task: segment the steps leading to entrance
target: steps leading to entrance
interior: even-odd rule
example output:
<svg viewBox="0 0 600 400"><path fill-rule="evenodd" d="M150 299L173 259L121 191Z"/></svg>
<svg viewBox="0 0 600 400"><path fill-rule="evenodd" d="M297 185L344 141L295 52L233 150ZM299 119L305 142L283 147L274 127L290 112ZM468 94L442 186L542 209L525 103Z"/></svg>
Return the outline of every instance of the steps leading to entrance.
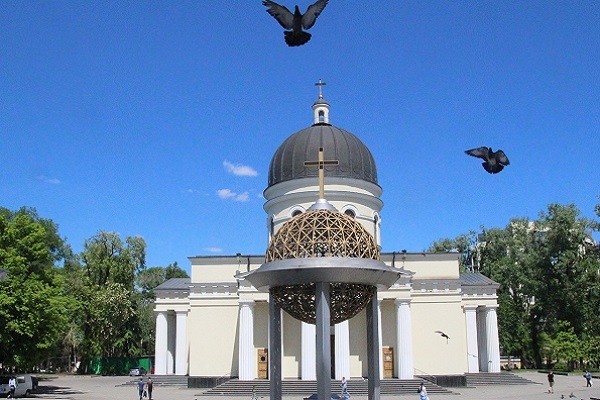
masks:
<svg viewBox="0 0 600 400"><path fill-rule="evenodd" d="M240 381L235 378L223 384L215 387L198 394L198 396L237 396L242 397L251 395L253 390L259 396L269 396L270 392L269 380ZM410 394L417 394L417 390L421 382L424 382L429 394L435 393L440 394L450 394L454 392L425 380L419 379L402 380L396 379L383 379L381 382L381 395ZM317 381L291 380L284 380L282 383L282 395L287 396L295 395L308 397L310 395L317 392ZM355 379L357 380L348 380L348 391L351 395L368 396L368 380ZM332 392L340 394L341 386L341 382L333 380L331 383Z"/></svg>
<svg viewBox="0 0 600 400"><path fill-rule="evenodd" d="M151 376L154 385L159 386L178 386L187 387L188 383L188 377L184 375L147 375L142 377L144 381L147 381L147 377ZM125 383L124 385L136 385L140 377L130 377L131 380Z"/></svg>
<svg viewBox="0 0 600 400"><path fill-rule="evenodd" d="M486 372L480 372L478 373L469 373L465 374L467 382L467 386L473 387L473 386L498 385L512 385L535 384L539 383L527 379L509 372L490 373Z"/></svg>

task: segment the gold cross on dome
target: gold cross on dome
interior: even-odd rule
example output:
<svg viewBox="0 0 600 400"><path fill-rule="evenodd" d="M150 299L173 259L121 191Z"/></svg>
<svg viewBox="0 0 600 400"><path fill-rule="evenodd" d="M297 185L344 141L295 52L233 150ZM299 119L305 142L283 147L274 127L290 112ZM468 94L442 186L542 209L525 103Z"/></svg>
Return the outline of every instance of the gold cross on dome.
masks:
<svg viewBox="0 0 600 400"><path fill-rule="evenodd" d="M327 165L339 165L339 160L324 160L324 151L322 147L319 150L318 161L305 161L304 163L305 167L318 166L319 170L319 198L324 200L324 167Z"/></svg>

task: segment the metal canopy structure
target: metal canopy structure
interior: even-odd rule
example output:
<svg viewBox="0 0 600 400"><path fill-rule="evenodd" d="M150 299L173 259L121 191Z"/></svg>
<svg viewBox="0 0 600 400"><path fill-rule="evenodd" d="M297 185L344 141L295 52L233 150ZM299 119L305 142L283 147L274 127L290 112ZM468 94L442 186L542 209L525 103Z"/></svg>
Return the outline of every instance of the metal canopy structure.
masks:
<svg viewBox="0 0 600 400"><path fill-rule="evenodd" d="M259 290L270 293L269 358L269 368L272 400L281 400L281 308L296 319L316 325L316 363L318 396L319 400L329 400L331 396L331 371L330 326L356 316L361 310L366 309L368 360L369 400L380 399L380 388L377 298L377 288L390 288L406 272L388 266L380 261L379 249L374 239L362 225L349 216L322 204L316 208L294 217L283 226L272 239L263 265L256 270L237 275L237 279L246 279ZM321 204L327 200L320 199Z"/></svg>

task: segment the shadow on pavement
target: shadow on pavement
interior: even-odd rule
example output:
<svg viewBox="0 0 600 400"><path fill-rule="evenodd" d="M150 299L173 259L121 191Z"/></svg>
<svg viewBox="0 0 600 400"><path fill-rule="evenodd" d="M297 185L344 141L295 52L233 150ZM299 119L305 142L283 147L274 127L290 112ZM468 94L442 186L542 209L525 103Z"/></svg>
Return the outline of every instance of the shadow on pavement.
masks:
<svg viewBox="0 0 600 400"><path fill-rule="evenodd" d="M38 395L44 395L44 397L48 397L48 395L53 396L64 396L80 394L84 394L85 392L79 390L75 390L69 387L65 387L50 385L41 385L32 393L31 397L38 397Z"/></svg>

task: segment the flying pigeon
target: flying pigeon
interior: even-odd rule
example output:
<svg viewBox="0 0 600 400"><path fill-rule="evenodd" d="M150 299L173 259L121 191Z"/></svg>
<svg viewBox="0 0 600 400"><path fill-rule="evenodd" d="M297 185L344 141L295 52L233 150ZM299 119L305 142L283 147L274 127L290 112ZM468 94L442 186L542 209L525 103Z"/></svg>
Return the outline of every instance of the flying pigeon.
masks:
<svg viewBox="0 0 600 400"><path fill-rule="evenodd" d="M437 333L441 335L442 337L447 339L447 343L448 343L449 337L448 335L441 331L435 331L435 333Z"/></svg>
<svg viewBox="0 0 600 400"><path fill-rule="evenodd" d="M499 150L495 152L492 151L492 148L483 146L483 147L476 148L464 151L465 153L474 157L480 158L484 160L482 164L483 168L490 174L494 174L498 173L503 170L504 166L511 164L503 151Z"/></svg>
<svg viewBox="0 0 600 400"><path fill-rule="evenodd" d="M284 34L285 41L290 47L303 45L309 41L312 35L301 28L309 29L315 24L316 20L327 4L329 0L319 0L309 6L304 14L301 14L298 6L296 5L293 15L286 7L269 0L265 0L261 3L268 8L267 12L277 20L281 26L285 29Z"/></svg>

